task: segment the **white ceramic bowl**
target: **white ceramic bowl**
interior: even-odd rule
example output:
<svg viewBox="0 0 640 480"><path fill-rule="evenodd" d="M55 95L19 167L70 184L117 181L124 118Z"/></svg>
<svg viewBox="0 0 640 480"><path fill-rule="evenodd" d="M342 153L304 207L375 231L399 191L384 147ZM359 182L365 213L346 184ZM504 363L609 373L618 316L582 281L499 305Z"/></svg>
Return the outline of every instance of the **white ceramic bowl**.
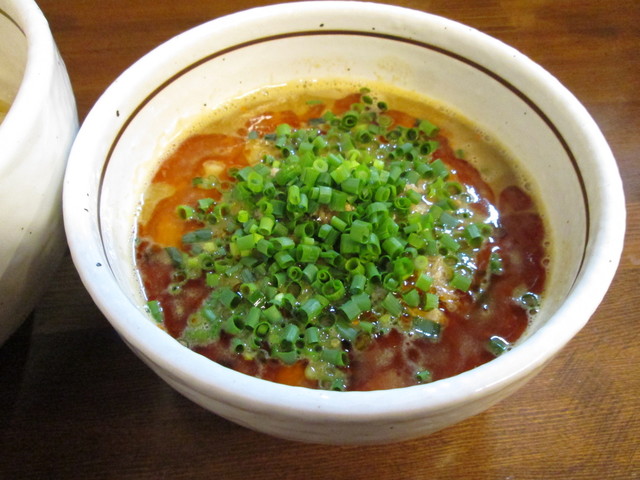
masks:
<svg viewBox="0 0 640 480"><path fill-rule="evenodd" d="M202 406L241 425L284 438L319 443L368 444L398 441L424 435L481 412L527 382L583 327L603 297L615 271L621 251L625 219L624 197L615 161L599 129L580 103L553 77L517 51L473 29L442 18L410 10L378 4L327 1L298 3L260 8L217 19L178 36L145 56L115 81L91 111L74 144L65 178L64 211L68 239L75 264L95 301L131 349L175 389ZM454 377L429 384L394 390L365 392L326 392L271 383L229 370L183 347L148 320L132 265L132 235L135 211L151 171L157 166L159 152L169 145L180 124L234 97L267 85L324 77L346 77L387 82L434 98L466 116L507 146L538 185L554 238L546 300L537 320L513 350L484 365Z"/></svg>
<svg viewBox="0 0 640 480"><path fill-rule="evenodd" d="M26 317L33 307L61 259L66 247L63 227L61 202L63 177L69 150L78 128L75 101L67 73L43 14L32 0L0 0L0 101L12 105L0 127L0 222L2 230L0 244L0 345L4 342Z"/></svg>

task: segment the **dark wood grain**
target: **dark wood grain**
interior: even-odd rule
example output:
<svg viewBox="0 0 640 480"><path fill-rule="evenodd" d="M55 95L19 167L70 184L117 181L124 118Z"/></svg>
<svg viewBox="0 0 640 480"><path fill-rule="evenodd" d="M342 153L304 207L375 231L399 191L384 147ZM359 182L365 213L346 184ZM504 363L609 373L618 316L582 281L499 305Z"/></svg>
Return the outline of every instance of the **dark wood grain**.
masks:
<svg viewBox="0 0 640 480"><path fill-rule="evenodd" d="M426 438L385 447L332 447L298 444L268 437L229 423L187 401L161 381L128 350L87 295L67 255L64 259L51 286L27 322L0 351L0 479L86 478L143 479L221 478L226 479L551 479L640 479L639 437L640 291L640 160L640 3L636 0L458 0L438 1L400 0L391 3L431 12L471 25L516 47L553 73L581 100L599 124L610 143L623 176L628 212L626 247L612 289L590 322L539 376L513 396L484 413ZM82 119L101 93L125 68L149 50L178 33L206 20L270 1L162 0L39 0L67 65L75 92Z"/></svg>

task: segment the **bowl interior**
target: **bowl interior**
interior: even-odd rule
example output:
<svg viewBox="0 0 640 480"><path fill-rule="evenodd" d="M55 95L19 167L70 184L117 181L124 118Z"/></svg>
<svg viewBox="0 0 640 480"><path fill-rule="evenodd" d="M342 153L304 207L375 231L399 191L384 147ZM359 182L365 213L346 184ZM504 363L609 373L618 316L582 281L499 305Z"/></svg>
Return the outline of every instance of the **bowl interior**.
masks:
<svg viewBox="0 0 640 480"><path fill-rule="evenodd" d="M255 91L265 86L327 78L355 79L365 85L383 82L429 97L453 112L469 119L487 135L498 139L533 183L532 187L545 202L543 209L552 236L550 274L543 308L526 335L530 335L553 314L569 292L580 266L586 245L588 216L582 178L574 154L559 129L532 99L498 72L481 65L480 61L464 57L457 51L403 38L358 31L329 32L320 30L262 38L221 49L209 49L191 59L176 72L167 72L144 80L149 83L135 102L135 107L129 112L121 111L123 126L110 146L100 192L101 233L109 265L132 302L143 306L136 278L132 269L132 242L134 219L144 189L162 154L187 132L189 124L229 100ZM283 62L280 54L287 51L287 61Z"/></svg>

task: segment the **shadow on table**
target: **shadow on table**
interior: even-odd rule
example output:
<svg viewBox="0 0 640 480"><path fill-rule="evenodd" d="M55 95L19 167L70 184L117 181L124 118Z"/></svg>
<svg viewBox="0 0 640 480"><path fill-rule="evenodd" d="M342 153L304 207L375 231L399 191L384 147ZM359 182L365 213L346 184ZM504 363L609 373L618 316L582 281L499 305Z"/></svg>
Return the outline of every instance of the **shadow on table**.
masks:
<svg viewBox="0 0 640 480"><path fill-rule="evenodd" d="M22 380L29 353L30 341L31 334L33 327L33 314L31 314L19 328L0 348L0 429L4 429L8 421L19 394L19 386Z"/></svg>
<svg viewBox="0 0 640 480"><path fill-rule="evenodd" d="M376 472L375 478L413 479L437 477L438 472L459 470L471 461L481 465L490 459L480 458L468 436L481 439L486 426L482 415L432 436L391 446L357 447L338 447L302 444L277 439L245 429L214 415L181 396L160 379L130 351L110 327L29 335L29 325L0 350L1 410L3 414L0 441L0 478L85 478L150 479L171 478L306 479L372 478L370 472Z"/></svg>

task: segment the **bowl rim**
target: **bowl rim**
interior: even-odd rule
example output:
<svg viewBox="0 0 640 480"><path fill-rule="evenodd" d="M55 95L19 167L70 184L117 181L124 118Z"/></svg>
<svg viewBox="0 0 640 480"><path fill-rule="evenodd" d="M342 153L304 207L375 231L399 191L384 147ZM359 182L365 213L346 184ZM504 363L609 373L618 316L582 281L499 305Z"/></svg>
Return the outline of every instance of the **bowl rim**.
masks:
<svg viewBox="0 0 640 480"><path fill-rule="evenodd" d="M27 42L27 57L22 79L15 97L4 119L0 125L0 142L3 146L3 152L0 158L0 171L10 167L1 160L5 158L13 158L23 145L28 143L33 134L29 126L37 124L33 121L35 113L40 111L50 93L50 89L55 69L56 55L57 49L47 21L42 12L33 0L26 0L14 1L9 0L8 4L15 12L5 11L0 4L0 15L4 16L18 28L24 35Z"/></svg>
<svg viewBox="0 0 640 480"><path fill-rule="evenodd" d="M507 388L511 383L538 369L553 357L586 323L602 299L615 273L622 249L625 221L624 195L615 159L596 123L577 99L548 72L528 58L500 41L463 24L428 13L397 6L364 2L334 1L297 2L295 12L288 3L258 7L215 19L182 33L151 51L126 70L105 92L88 115L72 148L66 173L63 200L65 224L72 257L82 280L94 300L125 341L161 375L167 375L177 382L226 404L241 408L279 413L295 417L312 414L314 421L322 422L332 418L352 422L364 422L374 417L395 418L417 417L428 411L444 411L471 400ZM421 22L446 29L452 34L493 49L493 54L510 61L538 86L551 95L579 120L579 131L583 132L597 161L600 188L610 197L602 203L596 229L592 221L584 262L567 299L542 327L514 349L490 362L458 375L431 383L398 389L361 392L332 392L278 384L262 380L227 369L184 347L155 326L119 292L115 279L106 267L106 258L97 246L85 240L92 238L93 218L98 216L96 198L87 203L84 182L96 175L82 158L92 136L102 137L100 117L128 98L126 91L140 78L169 61L181 46L196 42L211 29L238 28L239 24L275 19L284 13L288 16L335 12L346 9L359 9L385 17L399 18L406 22ZM77 212L84 205L91 205L91 218ZM594 275L600 279L597 285L582 280ZM140 339L140 332L148 337Z"/></svg>

